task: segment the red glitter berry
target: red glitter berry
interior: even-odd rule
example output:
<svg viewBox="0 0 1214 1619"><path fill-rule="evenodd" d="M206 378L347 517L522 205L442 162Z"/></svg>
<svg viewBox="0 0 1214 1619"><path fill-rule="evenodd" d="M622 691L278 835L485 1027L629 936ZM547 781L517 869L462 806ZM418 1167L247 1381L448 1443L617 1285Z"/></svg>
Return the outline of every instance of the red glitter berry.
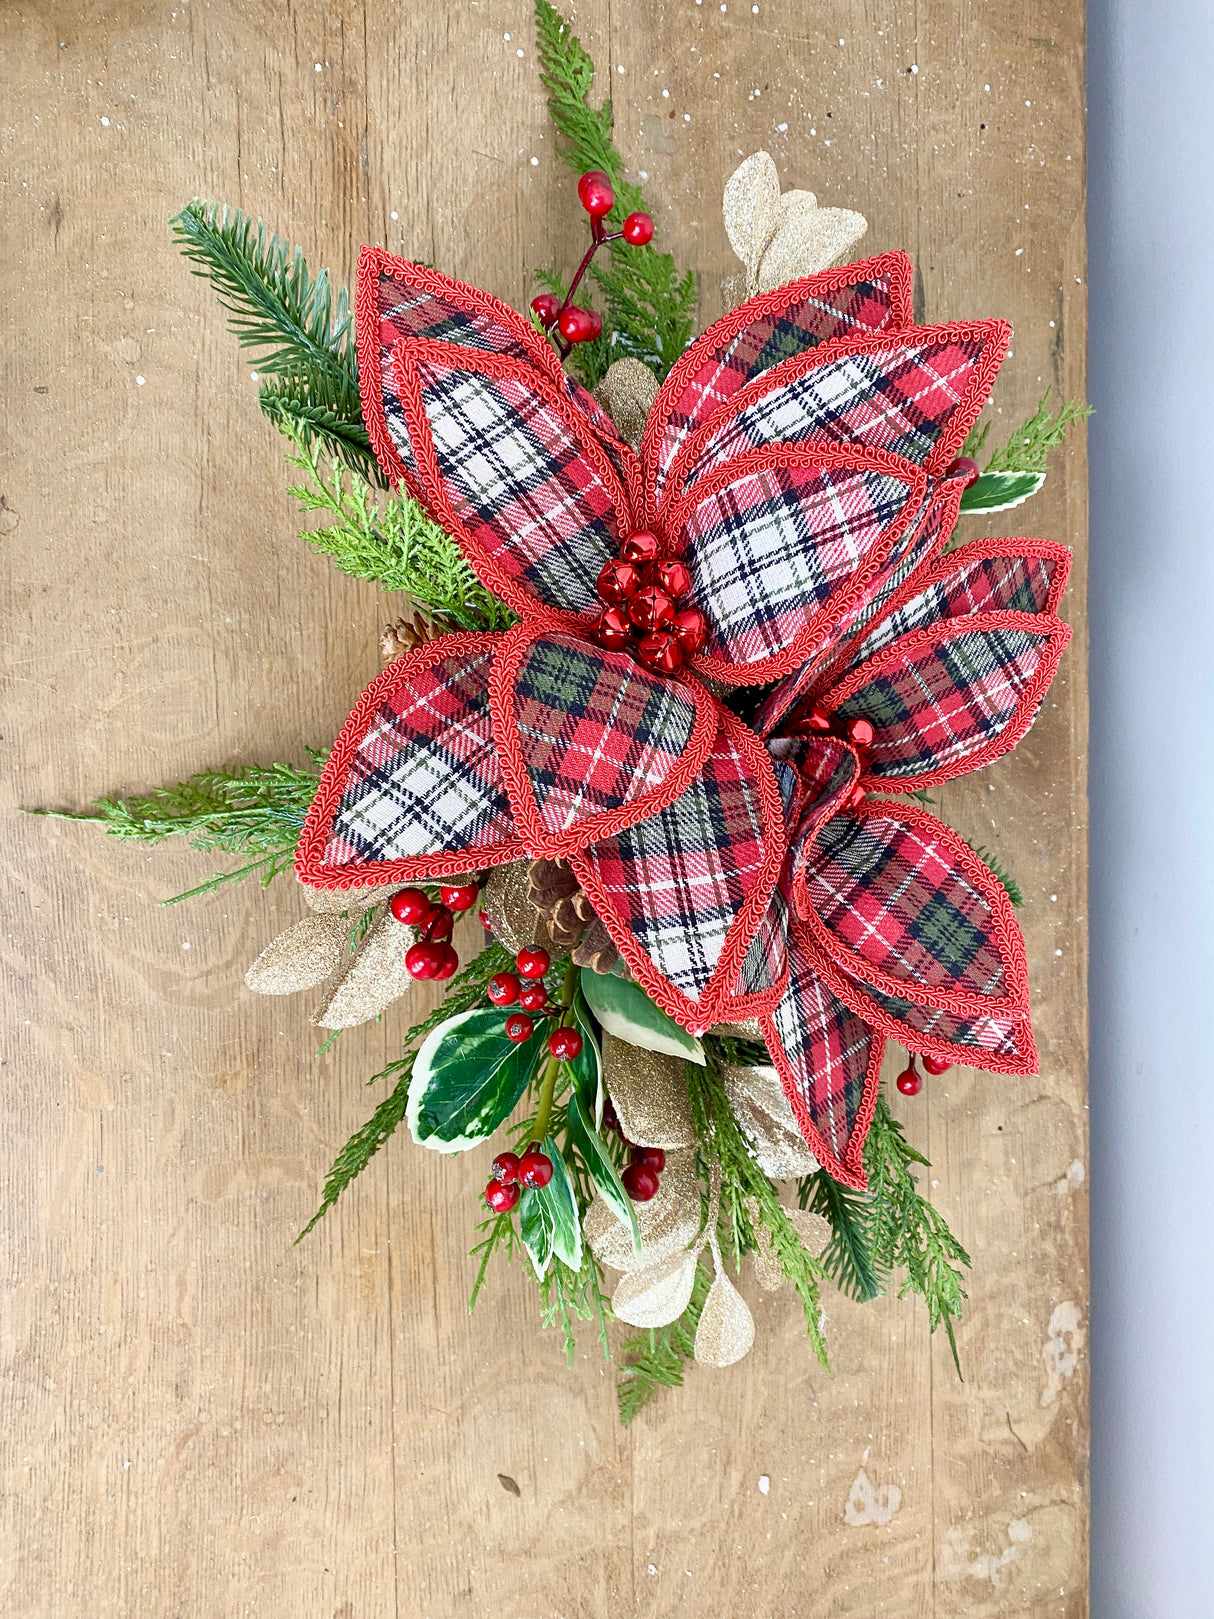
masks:
<svg viewBox="0 0 1214 1619"><path fill-rule="evenodd" d="M583 1047L583 1037L577 1029L565 1025L554 1030L549 1036L548 1045L551 1055L561 1060L573 1061L581 1054Z"/></svg>
<svg viewBox="0 0 1214 1619"><path fill-rule="evenodd" d="M683 656L681 645L675 635L666 630L644 635L637 647L637 656L644 666L657 673L671 674L682 664Z"/></svg>
<svg viewBox="0 0 1214 1619"><path fill-rule="evenodd" d="M550 329L556 320L560 309L560 301L554 294L544 293L536 296L531 302L531 308L538 318L545 329Z"/></svg>
<svg viewBox="0 0 1214 1619"><path fill-rule="evenodd" d="M415 944L406 952L405 961L406 971L414 978L420 980L430 980L436 978L443 963L442 944L425 942Z"/></svg>
<svg viewBox="0 0 1214 1619"><path fill-rule="evenodd" d="M650 530L638 530L629 534L621 544L621 554L627 561L640 565L645 565L656 560L659 550L659 540Z"/></svg>
<svg viewBox="0 0 1214 1619"><path fill-rule="evenodd" d="M520 951L516 958L516 970L520 977L526 979L538 979L543 977L550 967L550 956L547 950L538 947L532 948L528 947Z"/></svg>
<svg viewBox="0 0 1214 1619"><path fill-rule="evenodd" d="M521 1194L518 1184L509 1184L496 1180L491 1180L485 1188L484 1198L487 1205L494 1213L507 1213L517 1207Z"/></svg>
<svg viewBox="0 0 1214 1619"><path fill-rule="evenodd" d="M517 1012L510 1015L505 1022L504 1031L507 1038L514 1043L522 1043L530 1039L534 1031L534 1021L526 1012Z"/></svg>
<svg viewBox="0 0 1214 1619"><path fill-rule="evenodd" d="M541 1010L546 1006L548 999L547 991L542 983L528 983L520 990L518 998L520 1007L527 1012L536 1012Z"/></svg>
<svg viewBox="0 0 1214 1619"><path fill-rule="evenodd" d="M898 1075L895 1083L898 1090L901 1094L908 1096L914 1096L921 1090L922 1080L915 1066L914 1058L912 1057L909 1062L908 1067Z"/></svg>
<svg viewBox="0 0 1214 1619"><path fill-rule="evenodd" d="M561 336L570 344L580 344L591 340L601 332L601 318L591 311L571 304L561 312L557 325Z"/></svg>
<svg viewBox="0 0 1214 1619"><path fill-rule="evenodd" d="M442 904L452 912L463 912L469 910L476 902L479 890L474 883L440 887L440 896Z"/></svg>
<svg viewBox="0 0 1214 1619"><path fill-rule="evenodd" d="M949 1060L935 1056L923 1054L921 1058L924 1068L928 1074L935 1076L941 1075L950 1070L952 1064Z"/></svg>
<svg viewBox="0 0 1214 1619"><path fill-rule="evenodd" d="M600 614L593 632L596 643L608 650L620 650L629 645L632 639L633 632L630 617L622 607L608 606Z"/></svg>
<svg viewBox="0 0 1214 1619"><path fill-rule="evenodd" d="M655 227L652 217L643 211L637 211L627 216L622 227L622 234L628 245L641 246L648 244L652 239Z"/></svg>
<svg viewBox="0 0 1214 1619"><path fill-rule="evenodd" d="M553 1174L553 1165L547 1155L539 1151L537 1147L531 1146L519 1162L518 1179L524 1187L540 1188L548 1184Z"/></svg>
<svg viewBox="0 0 1214 1619"><path fill-rule="evenodd" d="M607 563L598 574L597 590L601 599L613 606L623 606L634 597L641 588L642 581L639 570L633 562L621 558Z"/></svg>
<svg viewBox="0 0 1214 1619"><path fill-rule="evenodd" d="M520 1160L517 1154L507 1151L494 1158L491 1168L491 1174L494 1179L505 1184L511 1184L517 1181L519 1164Z"/></svg>
<svg viewBox="0 0 1214 1619"><path fill-rule="evenodd" d="M669 595L656 584L642 587L629 601L629 614L634 624L645 633L668 629L673 623L675 615L674 604Z"/></svg>
<svg viewBox="0 0 1214 1619"><path fill-rule="evenodd" d="M406 925L415 925L429 915L431 908L430 900L420 888L410 887L399 891L392 896L389 902L389 910L395 920Z"/></svg>
<svg viewBox="0 0 1214 1619"><path fill-rule="evenodd" d="M674 599L686 596L691 588L691 575L686 565L678 559L667 559L657 564L654 573L656 583Z"/></svg>
<svg viewBox="0 0 1214 1619"><path fill-rule="evenodd" d="M665 1169L665 1150L659 1147L649 1146L635 1146L632 1150L631 1158L634 1164L644 1164L659 1174Z"/></svg>
<svg viewBox="0 0 1214 1619"><path fill-rule="evenodd" d="M592 219L599 219L609 213L615 202L615 194L608 175L602 171L592 170L583 174L578 181L577 192L581 205Z"/></svg>
<svg viewBox="0 0 1214 1619"><path fill-rule="evenodd" d="M944 475L947 478L964 477L966 488L972 486L980 476L980 470L976 462L971 458L962 456L955 459L946 467Z"/></svg>
<svg viewBox="0 0 1214 1619"><path fill-rule="evenodd" d="M625 1189L631 1199L636 1202L647 1202L655 1196L659 1189L659 1177L657 1172L647 1164L633 1162L622 1172L621 1179Z"/></svg>
<svg viewBox="0 0 1214 1619"><path fill-rule="evenodd" d="M487 998L495 1005L500 1006L511 1005L519 999L520 983L516 973L504 972L495 975L488 980L486 987Z"/></svg>
<svg viewBox="0 0 1214 1619"><path fill-rule="evenodd" d="M677 612L672 627L673 631L684 653L693 655L702 649L707 639L708 627L704 614L697 609L691 608Z"/></svg>

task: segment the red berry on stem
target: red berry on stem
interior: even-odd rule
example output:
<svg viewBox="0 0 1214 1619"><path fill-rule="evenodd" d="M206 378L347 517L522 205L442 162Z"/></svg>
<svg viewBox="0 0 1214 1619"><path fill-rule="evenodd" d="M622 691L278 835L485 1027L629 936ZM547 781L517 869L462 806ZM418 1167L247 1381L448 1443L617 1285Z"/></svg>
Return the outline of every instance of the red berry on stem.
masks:
<svg viewBox="0 0 1214 1619"><path fill-rule="evenodd" d="M561 312L558 322L558 329L561 335L568 343L577 344L589 341L601 331L601 317L597 317L593 312L571 304Z"/></svg>
<svg viewBox="0 0 1214 1619"><path fill-rule="evenodd" d="M511 1005L518 1000L520 992L520 983L516 974L509 972L502 972L489 979L486 988L487 997L494 1005L501 1006Z"/></svg>
<svg viewBox="0 0 1214 1619"><path fill-rule="evenodd" d="M507 1151L494 1158L491 1168L491 1172L494 1179L505 1184L510 1184L516 1181L518 1177L519 1157L515 1153Z"/></svg>
<svg viewBox="0 0 1214 1619"><path fill-rule="evenodd" d="M643 636L638 646L637 655L644 666L657 673L672 674L683 662L682 648L675 635L663 630Z"/></svg>
<svg viewBox="0 0 1214 1619"><path fill-rule="evenodd" d="M445 981L453 975L459 964L459 957L451 945L444 943L439 947L443 953L441 964L433 975L436 980Z"/></svg>
<svg viewBox="0 0 1214 1619"><path fill-rule="evenodd" d="M602 316L596 311L591 309L586 311L590 324L588 337L584 340L591 341L596 339L602 334Z"/></svg>
<svg viewBox="0 0 1214 1619"><path fill-rule="evenodd" d="M611 1099L607 1097L604 1102L602 1117L602 1128L619 1133L620 1129L619 1119Z"/></svg>
<svg viewBox="0 0 1214 1619"><path fill-rule="evenodd" d="M636 1202L645 1202L651 1200L660 1188L658 1172L645 1163L633 1162L622 1172L621 1179L625 1189L631 1199Z"/></svg>
<svg viewBox="0 0 1214 1619"><path fill-rule="evenodd" d="M946 467L944 475L947 478L964 477L967 488L973 485L978 479L980 475L980 470L976 462L971 458L963 456L955 459Z"/></svg>
<svg viewBox="0 0 1214 1619"><path fill-rule="evenodd" d="M921 1090L922 1080L915 1066L913 1055L909 1061L907 1068L898 1075L895 1083L898 1090L901 1094L908 1096L914 1096Z"/></svg>
<svg viewBox="0 0 1214 1619"><path fill-rule="evenodd" d="M598 644L608 650L621 650L631 642L633 632L630 618L622 607L608 606L601 612L595 626L594 637Z"/></svg>
<svg viewBox="0 0 1214 1619"><path fill-rule="evenodd" d="M651 585L642 587L629 601L629 614L634 624L643 631L650 632L668 629L673 623L675 615L674 603L666 592L658 586Z"/></svg>
<svg viewBox="0 0 1214 1619"><path fill-rule="evenodd" d="M608 563L601 569L597 582L598 595L611 606L622 606L634 597L641 588L641 575L635 564L628 560L620 559Z"/></svg>
<svg viewBox="0 0 1214 1619"><path fill-rule="evenodd" d="M436 977L443 963L442 946L436 943L420 942L410 947L405 956L406 971L413 977L420 980L429 980Z"/></svg>
<svg viewBox="0 0 1214 1619"><path fill-rule="evenodd" d="M486 1187L484 1195L486 1204L494 1213L508 1213L517 1206L521 1193L517 1184L509 1184L496 1180L491 1180Z"/></svg>
<svg viewBox="0 0 1214 1619"><path fill-rule="evenodd" d="M928 1074L935 1076L942 1075L951 1068L952 1063L947 1059L922 1053L921 1059L924 1068Z"/></svg>
<svg viewBox="0 0 1214 1619"><path fill-rule="evenodd" d="M583 1037L577 1029L565 1025L554 1030L549 1036L548 1044L551 1055L561 1060L572 1061L581 1054L583 1047Z"/></svg>
<svg viewBox="0 0 1214 1619"><path fill-rule="evenodd" d="M629 534L621 544L621 554L627 561L641 565L656 561L659 549L659 540L650 530L638 530Z"/></svg>
<svg viewBox="0 0 1214 1619"><path fill-rule="evenodd" d="M453 935L454 919L452 912L444 906L434 908L430 915L421 925L422 936L427 940L440 943L448 942Z"/></svg>
<svg viewBox="0 0 1214 1619"><path fill-rule="evenodd" d="M642 211L636 211L627 216L622 227L622 233L625 240L629 245L642 246L650 242L654 234L654 222L651 216Z"/></svg>
<svg viewBox="0 0 1214 1619"><path fill-rule="evenodd" d="M656 583L673 598L680 598L688 594L691 588L691 575L686 565L678 559L667 559L657 564L655 571Z"/></svg>
<svg viewBox="0 0 1214 1619"><path fill-rule="evenodd" d="M463 912L472 908L478 896L478 887L473 883L441 886L440 895L442 904L452 912Z"/></svg>
<svg viewBox="0 0 1214 1619"><path fill-rule="evenodd" d="M578 181L577 192L581 205L592 219L598 219L609 213L615 202L615 195L608 175L601 170L591 170L583 174Z"/></svg>
<svg viewBox="0 0 1214 1619"><path fill-rule="evenodd" d="M505 1022L504 1031L507 1038L514 1043L522 1043L531 1038L534 1031L534 1023L531 1017L525 1012L517 1012L511 1014Z"/></svg>
<svg viewBox="0 0 1214 1619"><path fill-rule="evenodd" d="M528 983L519 993L518 999L520 1007L524 1010L530 1012L540 1011L546 1006L548 999L547 991L542 983Z"/></svg>
<svg viewBox="0 0 1214 1619"><path fill-rule="evenodd" d="M656 1173L660 1174L665 1169L665 1150L659 1147L647 1146L635 1146L632 1150L632 1162L636 1164L643 1164L650 1168Z"/></svg>
<svg viewBox="0 0 1214 1619"><path fill-rule="evenodd" d="M870 722L862 718L857 718L850 721L847 728L849 739L856 748L867 748L872 744L874 737L874 728Z"/></svg>
<svg viewBox="0 0 1214 1619"><path fill-rule="evenodd" d="M536 1147L530 1147L520 1161L518 1169L518 1179L524 1187L540 1188L548 1184L553 1174L553 1165L547 1155L541 1152Z"/></svg>
<svg viewBox="0 0 1214 1619"><path fill-rule="evenodd" d="M560 301L554 294L544 293L536 296L531 302L531 308L541 322L545 329L549 329L556 320L560 309Z"/></svg>
<svg viewBox="0 0 1214 1619"><path fill-rule="evenodd" d="M481 909L478 913L478 918L482 927L488 931L492 931L492 922L487 910Z"/></svg>
<svg viewBox="0 0 1214 1619"><path fill-rule="evenodd" d="M537 947L521 949L516 958L516 969L520 977L527 979L540 979L550 968L550 956L547 950Z"/></svg>
<svg viewBox="0 0 1214 1619"><path fill-rule="evenodd" d="M692 655L701 650L707 639L708 627L704 614L697 609L689 608L676 613L672 628L682 650L687 654Z"/></svg>
<svg viewBox="0 0 1214 1619"><path fill-rule="evenodd" d="M416 925L429 915L431 908L430 900L421 889L410 887L399 891L392 896L389 902L389 911L396 921L408 925Z"/></svg>

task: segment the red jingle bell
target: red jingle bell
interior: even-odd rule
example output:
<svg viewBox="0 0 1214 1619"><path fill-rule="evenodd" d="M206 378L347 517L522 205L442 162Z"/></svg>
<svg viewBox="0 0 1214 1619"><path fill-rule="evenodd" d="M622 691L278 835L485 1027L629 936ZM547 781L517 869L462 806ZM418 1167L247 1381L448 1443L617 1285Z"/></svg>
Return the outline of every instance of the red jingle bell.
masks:
<svg viewBox="0 0 1214 1619"><path fill-rule="evenodd" d="M862 718L857 718L850 721L848 725L848 738L856 748L867 748L872 744L874 737L874 728L870 722Z"/></svg>
<svg viewBox="0 0 1214 1619"><path fill-rule="evenodd" d="M645 245L652 240L655 228L653 218L643 211L637 211L627 216L622 227L622 234L628 245L639 246Z"/></svg>
<svg viewBox="0 0 1214 1619"><path fill-rule="evenodd" d="M621 544L621 554L627 561L640 565L651 563L656 559L659 549L659 540L650 530L637 530L627 536Z"/></svg>
<svg viewBox="0 0 1214 1619"><path fill-rule="evenodd" d="M657 585L649 585L641 588L629 601L629 614L634 624L643 631L651 632L669 629L675 619L675 606L669 595Z"/></svg>
<svg viewBox="0 0 1214 1619"><path fill-rule="evenodd" d="M702 649L707 640L708 628L705 616L698 609L690 608L677 612L672 628L682 650L686 655L693 655Z"/></svg>
<svg viewBox="0 0 1214 1619"><path fill-rule="evenodd" d="M632 637L632 624L627 612L621 607L605 607L597 620L594 632L594 638L599 645L609 650L619 650L630 644Z"/></svg>
<svg viewBox="0 0 1214 1619"><path fill-rule="evenodd" d="M831 730L831 719L821 708L814 707L803 722L806 728L815 731L825 732Z"/></svg>
<svg viewBox="0 0 1214 1619"><path fill-rule="evenodd" d="M577 192L581 205L592 219L599 219L609 213L615 202L615 195L609 176L601 170L592 170L584 173L578 181Z"/></svg>
<svg viewBox="0 0 1214 1619"><path fill-rule="evenodd" d="M946 467L944 475L947 478L964 477L966 489L970 487L980 478L980 470L976 462L971 458L963 456L955 459Z"/></svg>
<svg viewBox="0 0 1214 1619"><path fill-rule="evenodd" d="M677 599L687 595L691 588L691 575L685 564L677 559L668 559L658 563L654 571L655 582L673 598Z"/></svg>
<svg viewBox="0 0 1214 1619"><path fill-rule="evenodd" d="M642 587L641 575L638 568L629 560L614 560L605 565L598 576L597 587L599 597L610 605L621 607L634 597Z"/></svg>
<svg viewBox="0 0 1214 1619"><path fill-rule="evenodd" d="M675 635L668 631L663 630L647 634L640 640L636 655L644 666L657 673L672 674L683 663L683 651Z"/></svg>

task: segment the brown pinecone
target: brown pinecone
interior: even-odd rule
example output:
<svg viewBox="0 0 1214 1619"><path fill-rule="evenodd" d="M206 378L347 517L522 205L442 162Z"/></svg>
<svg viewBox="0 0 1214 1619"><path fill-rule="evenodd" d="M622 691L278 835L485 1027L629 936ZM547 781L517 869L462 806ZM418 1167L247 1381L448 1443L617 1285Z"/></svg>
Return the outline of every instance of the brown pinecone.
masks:
<svg viewBox="0 0 1214 1619"><path fill-rule="evenodd" d="M572 959L575 964L601 974L610 972L618 960L619 954L615 944L603 923L596 917L586 929L580 941L572 951Z"/></svg>
<svg viewBox="0 0 1214 1619"><path fill-rule="evenodd" d="M412 618L401 617L393 624L386 625L381 632L379 644L381 655L385 662L390 661L427 643L439 633L420 613L415 613Z"/></svg>

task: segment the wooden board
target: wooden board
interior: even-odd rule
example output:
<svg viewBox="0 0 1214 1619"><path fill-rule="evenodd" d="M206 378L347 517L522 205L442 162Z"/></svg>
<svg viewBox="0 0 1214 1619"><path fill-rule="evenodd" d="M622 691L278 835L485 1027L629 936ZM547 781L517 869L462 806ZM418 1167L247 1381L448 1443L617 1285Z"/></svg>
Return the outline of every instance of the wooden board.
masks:
<svg viewBox="0 0 1214 1619"><path fill-rule="evenodd" d="M386 604L299 545L281 452L208 289L185 274L165 221L193 193L250 208L347 278L362 240L381 241L523 303L536 266L572 264L582 228L544 116L526 0L164 0L82 8L47 0L3 12L5 447L0 500L7 583L4 864L4 1490L0 1607L14 1619L179 1619L663 1615L1078 1616L1086 1611L1085 851L1084 462L1076 445L1021 521L1079 548L1066 610L1080 629L1037 728L1012 758L937 795L945 817L1002 856L1023 885L1042 1076L1022 1081L955 1070L899 1109L933 1162L933 1193L975 1258L958 1379L917 1302L828 1303L833 1381L812 1362L789 1295L756 1295L757 1349L731 1373L699 1372L624 1432L592 1340L567 1369L523 1275L499 1274L470 1320L468 1241L486 1154L451 1163L395 1141L313 1238L293 1248L333 1153L374 1103L362 1082L396 1049L401 1017L350 1034L318 1062L305 1000L259 1001L242 988L244 965L302 907L290 881L162 910L156 903L208 873L208 857L118 844L88 827L21 817L17 806L76 805L229 761L291 759L329 741L376 664L375 634ZM717 315L732 261L719 217L721 185L742 155L767 146L790 184L869 217L868 248L910 250L927 319L1007 314L1019 331L996 394L998 432L1022 418L1048 384L1083 391L1083 9L1067 0L758 0L584 0L575 18L615 97L620 144L655 199L661 242L702 275L702 318Z"/></svg>

